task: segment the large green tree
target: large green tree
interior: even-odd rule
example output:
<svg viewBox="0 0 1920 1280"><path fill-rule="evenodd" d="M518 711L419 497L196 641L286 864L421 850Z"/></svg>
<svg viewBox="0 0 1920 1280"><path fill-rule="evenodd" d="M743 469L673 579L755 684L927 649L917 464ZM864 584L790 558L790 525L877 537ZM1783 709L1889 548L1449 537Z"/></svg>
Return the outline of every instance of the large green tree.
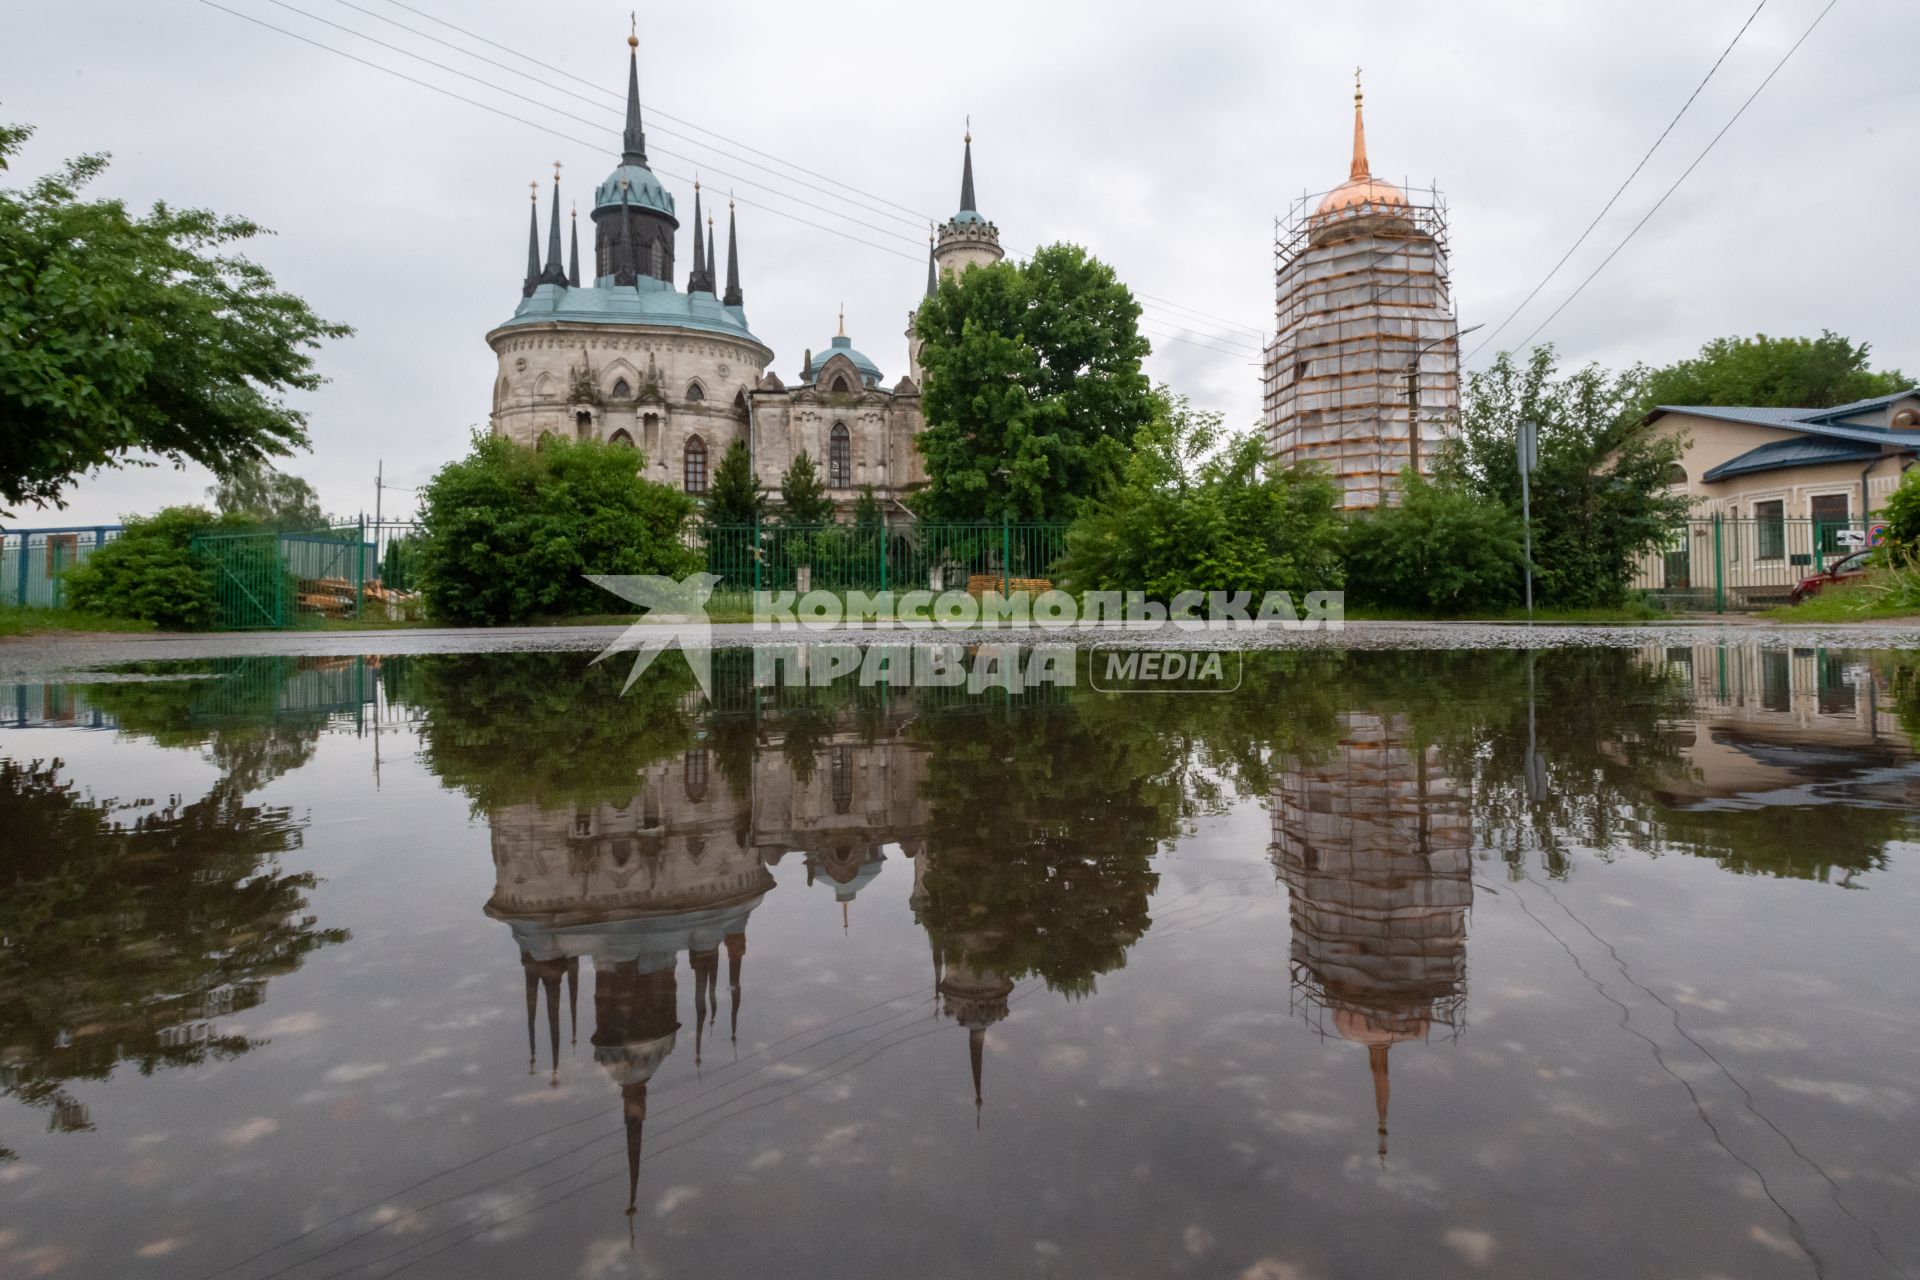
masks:
<svg viewBox="0 0 1920 1280"><path fill-rule="evenodd" d="M794 526L814 526L831 522L834 514L833 500L827 495L816 465L804 448L794 458L782 477L780 485L780 504L783 523Z"/></svg>
<svg viewBox="0 0 1920 1280"><path fill-rule="evenodd" d="M1186 400L1160 389L1153 419L1140 431L1121 480L1106 491L1099 502L1086 504L1068 536L1061 576L1073 590L1137 590L1164 601L1183 591L1337 590L1342 586L1342 523L1336 511L1337 490L1329 479L1315 470L1278 468L1267 458L1264 443L1256 433L1228 434L1220 414L1193 411Z"/></svg>
<svg viewBox="0 0 1920 1280"><path fill-rule="evenodd" d="M1488 369L1468 374L1458 434L1442 448L1436 470L1439 483L1460 486L1517 514L1522 510L1516 446L1520 422L1531 420L1539 425L1538 466L1531 480L1532 535L1536 597L1543 602L1569 606L1614 605L1624 598L1639 556L1665 540L1688 509L1689 498L1668 488L1669 472L1683 449L1680 441L1655 435L1641 425L1646 375L1639 367L1614 375L1593 364L1562 376L1551 344L1535 348L1522 364L1503 351Z"/></svg>
<svg viewBox="0 0 1920 1280"><path fill-rule="evenodd" d="M430 613L436 618L471 624L519 622L533 616L605 612L626 607L585 578L587 574L684 576L698 568L698 557L683 544L682 533L693 504L683 493L644 478L644 460L628 447L592 441L551 440L537 451L476 431L469 456L444 466L421 491L419 575Z"/></svg>
<svg viewBox="0 0 1920 1280"><path fill-rule="evenodd" d="M0 504L52 504L80 475L97 468L142 463L145 453L176 463L197 462L220 474L307 445L305 416L283 397L320 386L312 355L322 339L348 335L348 327L319 319L301 298L277 289L268 270L229 249L264 233L250 220L160 204L136 217L118 200L85 200L80 190L106 167L106 156L74 159L22 190L0 190L0 433ZM27 127L0 126L0 169L31 134Z"/></svg>
<svg viewBox="0 0 1920 1280"><path fill-rule="evenodd" d="M945 279L922 305L916 322L926 383L922 402L928 426L916 439L926 461L929 483L918 498L922 511L933 519L1070 518L1087 499L1120 475L1135 434L1153 415L1153 393L1140 364L1150 347L1138 330L1139 306L1111 268L1075 245L1057 244L1039 249L1027 263L1000 262Z"/></svg>
<svg viewBox="0 0 1920 1280"><path fill-rule="evenodd" d="M281 530L296 531L323 529L329 523L313 486L302 478L279 471L262 460L251 460L237 466L207 491L220 514Z"/></svg>
<svg viewBox="0 0 1920 1280"><path fill-rule="evenodd" d="M715 469L707 492L703 515L705 523L710 527L753 526L765 512L768 500L766 489L757 478L750 450L744 441L736 440L729 445Z"/></svg>
<svg viewBox="0 0 1920 1280"><path fill-rule="evenodd" d="M1705 343L1698 356L1655 370L1647 377L1643 404L1825 408L1902 391L1914 385L1914 380L1896 369L1876 371L1869 368L1869 343L1857 343L1825 329L1818 338L1724 337Z"/></svg>

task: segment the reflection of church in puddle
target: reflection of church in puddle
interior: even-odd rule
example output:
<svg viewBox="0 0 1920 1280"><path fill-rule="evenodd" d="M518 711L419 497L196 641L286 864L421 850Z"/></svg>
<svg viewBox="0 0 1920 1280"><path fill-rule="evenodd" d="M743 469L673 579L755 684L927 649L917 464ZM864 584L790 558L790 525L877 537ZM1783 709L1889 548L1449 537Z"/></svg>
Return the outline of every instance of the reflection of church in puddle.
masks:
<svg viewBox="0 0 1920 1280"><path fill-rule="evenodd" d="M1270 857L1290 892L1292 982L1299 1008L1316 1029L1365 1046L1373 1081L1381 1158L1387 1151L1390 1049L1395 1045L1460 1030L1466 990L1466 918L1471 905L1471 827L1464 789L1443 771L1437 749L1413 742L1405 716L1352 712L1339 716L1343 732L1331 758L1318 762L1289 761L1273 796Z"/></svg>
<svg viewBox="0 0 1920 1280"><path fill-rule="evenodd" d="M489 814L497 884L485 912L512 928L524 970L529 1054L537 1062L542 996L551 1073L558 1083L562 993L576 1011L581 961L592 965L593 1059L620 1089L626 1133L630 1214L634 1210L649 1082L676 1047L681 1031L677 959L685 951L693 978L694 1058L698 1067L719 1012L718 976L725 953L731 1037L738 1034L749 918L776 883L767 866L796 851L805 859L807 882L832 885L844 925L860 889L878 874L890 844L912 858L920 852L925 823L917 804L925 753L903 742L836 731L820 742L811 774L797 778L775 740L761 743L748 777L734 782L712 768L712 752L703 748L641 772L631 801L560 809L528 804L502 807Z"/></svg>

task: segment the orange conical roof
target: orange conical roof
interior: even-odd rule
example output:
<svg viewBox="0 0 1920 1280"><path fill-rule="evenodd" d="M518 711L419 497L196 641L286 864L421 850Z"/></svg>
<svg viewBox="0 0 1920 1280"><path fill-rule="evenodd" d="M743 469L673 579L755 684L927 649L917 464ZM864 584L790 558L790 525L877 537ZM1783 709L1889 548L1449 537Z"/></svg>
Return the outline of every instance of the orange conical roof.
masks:
<svg viewBox="0 0 1920 1280"><path fill-rule="evenodd" d="M1382 205L1408 207L1410 202L1401 191L1390 183L1372 178L1367 157L1363 111L1363 98L1356 69L1356 79L1353 147L1349 180L1328 193L1316 210L1316 215L1324 215L1363 205Z"/></svg>

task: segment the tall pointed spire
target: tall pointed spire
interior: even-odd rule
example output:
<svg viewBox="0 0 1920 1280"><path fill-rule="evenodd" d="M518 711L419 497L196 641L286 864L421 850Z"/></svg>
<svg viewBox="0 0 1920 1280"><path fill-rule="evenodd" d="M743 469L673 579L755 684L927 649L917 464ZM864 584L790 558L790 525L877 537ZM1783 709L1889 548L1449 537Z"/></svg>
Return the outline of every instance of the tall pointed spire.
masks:
<svg viewBox="0 0 1920 1280"><path fill-rule="evenodd" d="M977 1128L983 1107L982 1079L983 1065L983 1054L986 1032L984 1026L971 1028L969 1032L969 1054L976 1109L976 1122Z"/></svg>
<svg viewBox="0 0 1920 1280"><path fill-rule="evenodd" d="M731 307L743 306L743 296L739 280L739 265L737 249L737 234L736 219L733 200L729 198L729 248L727 260L727 272L725 292L723 299L724 304Z"/></svg>
<svg viewBox="0 0 1920 1280"><path fill-rule="evenodd" d="M1371 175L1367 156L1362 105L1363 99L1360 80L1360 68L1356 67L1354 100L1355 110L1352 161L1350 171L1350 179L1366 179Z"/></svg>
<svg viewBox="0 0 1920 1280"><path fill-rule="evenodd" d="M1374 1088L1378 1126L1378 1155L1383 1165L1388 1153L1388 1113L1390 1092L1388 1056L1391 1044L1368 1045L1369 1062Z"/></svg>
<svg viewBox="0 0 1920 1280"><path fill-rule="evenodd" d="M530 191L530 222L527 270L523 284L523 296L530 296L538 283L541 270L538 239L537 204L537 181L531 181L529 185Z"/></svg>
<svg viewBox="0 0 1920 1280"><path fill-rule="evenodd" d="M630 50L630 66L623 145L622 163L646 167L647 160L641 114L637 72L637 17L628 40Z"/></svg>
<svg viewBox="0 0 1920 1280"><path fill-rule="evenodd" d="M697 178L694 184L695 193L693 260L686 288L689 294L699 292L712 292L712 282L706 278L705 264L706 260L703 222L701 210L701 187Z"/></svg>
<svg viewBox="0 0 1920 1280"><path fill-rule="evenodd" d="M724 942L728 956L728 977L730 989L730 1041L737 1042L738 1021L742 995L742 969L746 946L746 934L742 931L725 935Z"/></svg>
<svg viewBox="0 0 1920 1280"><path fill-rule="evenodd" d="M559 213L560 191L560 163L556 161L547 253L545 265L540 274L540 282L564 285L567 279L562 256L561 222Z"/></svg>
<svg viewBox="0 0 1920 1280"><path fill-rule="evenodd" d="M707 237L705 275L706 290L710 293L718 292L718 278L715 266L715 255L717 240L713 219L710 214L707 219Z"/></svg>
<svg viewBox="0 0 1920 1280"><path fill-rule="evenodd" d="M971 136L969 115L964 140L963 174L959 207L961 211L976 211L973 171L971 159Z"/></svg>
<svg viewBox="0 0 1920 1280"><path fill-rule="evenodd" d="M930 297L934 296L938 290L938 282L935 252L935 236L930 224L928 241L929 249L927 278L925 296Z"/></svg>
<svg viewBox="0 0 1920 1280"><path fill-rule="evenodd" d="M577 214L577 208L570 210L570 240L568 282L571 288L580 288L579 252Z"/></svg>

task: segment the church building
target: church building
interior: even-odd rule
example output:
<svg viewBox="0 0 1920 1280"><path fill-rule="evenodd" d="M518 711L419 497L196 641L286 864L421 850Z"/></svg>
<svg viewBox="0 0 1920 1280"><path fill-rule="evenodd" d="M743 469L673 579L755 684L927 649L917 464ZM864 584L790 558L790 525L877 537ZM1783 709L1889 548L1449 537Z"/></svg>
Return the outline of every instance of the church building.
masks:
<svg viewBox="0 0 1920 1280"><path fill-rule="evenodd" d="M550 437L603 440L634 447L645 456L647 478L704 495L720 458L735 440L748 444L759 479L771 490L802 450L814 460L829 494L845 515L868 485L887 511L927 479L915 439L923 426L917 343L909 317L908 371L889 386L880 365L852 345L842 311L838 332L819 348L806 351L789 386L773 369L774 351L751 330L745 311L736 212L729 200L723 275L712 203L694 183L690 256L682 288L676 288L677 202L649 167L639 97L637 38L631 36L624 142L618 164L594 192L592 279L582 282L577 216L563 250L558 167L542 257L536 185L522 298L512 317L486 335L499 361L489 423L493 433L531 447ZM932 293L939 276L1002 258L997 228L975 208L970 129L965 144L960 207L931 242L926 287Z"/></svg>

